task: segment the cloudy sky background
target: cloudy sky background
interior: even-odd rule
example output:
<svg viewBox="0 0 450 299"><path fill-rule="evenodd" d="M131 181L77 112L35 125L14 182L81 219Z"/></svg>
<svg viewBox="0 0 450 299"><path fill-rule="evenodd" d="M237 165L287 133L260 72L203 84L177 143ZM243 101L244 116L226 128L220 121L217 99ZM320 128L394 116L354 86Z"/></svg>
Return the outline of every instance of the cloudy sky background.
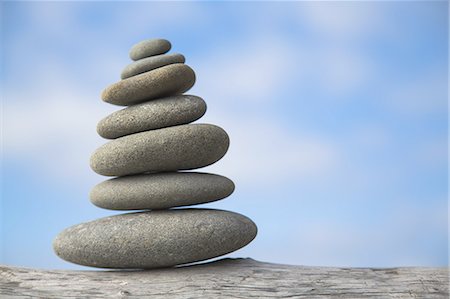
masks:
<svg viewBox="0 0 450 299"><path fill-rule="evenodd" d="M278 263L336 266L444 266L448 264L447 144L448 46L448 2L258 2L169 2L1 2L2 178L0 263L31 267L77 269L81 267L64 262L53 254L51 243L56 234L68 226L118 213L94 207L88 200L89 189L104 179L89 169L89 155L105 141L96 134L95 127L99 120L119 108L100 101L102 88L118 80L122 68L129 63L128 50L135 43L146 38L163 37L173 42L173 52L182 52L197 75L197 83L188 93L201 96L208 103L208 111L200 121L222 126L230 134L231 146L226 156L216 164L201 170L226 175L236 183L236 192L229 198L206 206L239 212L252 218L259 227L258 236L250 245L230 255Z"/></svg>

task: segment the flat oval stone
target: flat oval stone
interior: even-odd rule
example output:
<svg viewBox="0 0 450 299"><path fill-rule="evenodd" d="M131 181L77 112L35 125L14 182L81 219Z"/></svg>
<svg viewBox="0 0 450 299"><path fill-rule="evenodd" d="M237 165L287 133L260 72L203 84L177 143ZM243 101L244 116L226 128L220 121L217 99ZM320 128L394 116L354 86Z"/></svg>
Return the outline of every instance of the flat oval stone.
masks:
<svg viewBox="0 0 450 299"><path fill-rule="evenodd" d="M257 227L250 219L242 215L228 211L204 209L177 209L123 214L112 216L76 225L65 230L56 237L53 243L54 250L58 256L67 261L82 265L95 267L110 268L146 269L151 268L167 267L205 260L223 255L234 251L246 245L254 239L257 233Z"/></svg>
<svg viewBox="0 0 450 299"><path fill-rule="evenodd" d="M221 128L217 126L209 124L188 124L143 132L125 136L111 141L105 144L96 150L91 157L90 162L91 167L96 173L107 176L120 176L150 172L161 172L193 169L203 167L212 164L222 158L225 154L229 146L229 138L226 132Z"/></svg>
<svg viewBox="0 0 450 299"><path fill-rule="evenodd" d="M97 131L100 136L108 139L112 139L139 132L190 123L202 117L206 111L206 103L200 97L189 95L181 95L158 99L131 106L115 112L104 118L97 124Z"/></svg>
<svg viewBox="0 0 450 299"><path fill-rule="evenodd" d="M115 83L106 88L102 94L102 100L109 103L122 106L131 105L162 97L184 93L194 85L195 81L195 73L189 66L179 63L167 65L129 78L128 78Z"/></svg>
<svg viewBox="0 0 450 299"><path fill-rule="evenodd" d="M141 59L130 64L126 66L123 70L121 74L121 79L125 79L160 67L171 64L178 63L185 63L185 57L180 54L166 54L164 55L158 55Z"/></svg>
<svg viewBox="0 0 450 299"><path fill-rule="evenodd" d="M90 198L92 203L102 208L114 210L164 209L173 207L186 206L215 201L227 197L233 192L235 187L233 182L228 178L218 175L205 173L187 172L167 172L169 173L147 174L121 177L108 180L97 185L90 191Z"/></svg>
<svg viewBox="0 0 450 299"><path fill-rule="evenodd" d="M150 40L145 40L138 43L133 46L132 47L129 54L130 58L135 61L143 58L152 56L166 53L171 49L171 45L169 41L164 39L148 39Z"/></svg>

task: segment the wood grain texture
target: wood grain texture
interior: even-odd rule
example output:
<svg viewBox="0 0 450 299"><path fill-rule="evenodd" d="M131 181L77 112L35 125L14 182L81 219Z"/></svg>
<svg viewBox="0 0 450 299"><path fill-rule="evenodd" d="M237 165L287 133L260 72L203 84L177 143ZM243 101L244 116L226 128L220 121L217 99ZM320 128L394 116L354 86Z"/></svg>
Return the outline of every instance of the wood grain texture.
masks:
<svg viewBox="0 0 450 299"><path fill-rule="evenodd" d="M0 298L151 298L313 298L449 298L448 277L448 268L391 268L387 269L365 268L333 268L296 266L265 263L247 259L224 259L218 261L197 265L177 268L142 271L85 271L39 270L4 266L0 267Z"/></svg>

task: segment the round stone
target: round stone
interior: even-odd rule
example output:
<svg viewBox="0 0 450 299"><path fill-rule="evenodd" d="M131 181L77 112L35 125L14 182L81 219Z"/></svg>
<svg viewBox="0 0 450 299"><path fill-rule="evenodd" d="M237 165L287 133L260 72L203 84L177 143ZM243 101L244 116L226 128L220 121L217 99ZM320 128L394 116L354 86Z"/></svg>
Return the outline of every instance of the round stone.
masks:
<svg viewBox="0 0 450 299"><path fill-rule="evenodd" d="M112 216L76 225L65 230L58 235L53 243L54 250L58 256L67 261L82 265L103 268L117 268L142 269L166 267L206 260L232 252L246 245L254 239L257 233L257 227L250 219L240 214L220 210L198 209L177 209L123 214Z"/></svg>
<svg viewBox="0 0 450 299"><path fill-rule="evenodd" d="M121 74L121 79L125 79L157 68L171 64L178 63L185 63L185 57L180 54L166 54L164 55L158 55L141 59L130 64L126 66L123 70Z"/></svg>
<svg viewBox="0 0 450 299"><path fill-rule="evenodd" d="M106 88L102 94L103 101L113 104L123 106L131 105L162 97L184 93L194 85L195 81L195 72L188 66L181 63L167 65L129 78L128 78L115 83Z"/></svg>
<svg viewBox="0 0 450 299"><path fill-rule="evenodd" d="M133 46L132 47L129 54L130 58L135 61L143 58L152 56L166 53L171 49L171 45L169 41L164 39L148 39L150 40L145 40L138 43Z"/></svg>
<svg viewBox="0 0 450 299"><path fill-rule="evenodd" d="M108 139L112 139L139 132L190 123L202 117L206 111L206 103L200 97L189 95L181 95L158 99L131 106L115 112L104 118L97 124L97 131L100 136Z"/></svg>
<svg viewBox="0 0 450 299"><path fill-rule="evenodd" d="M96 150L91 157L90 163L91 167L96 173L107 176L120 176L150 172L162 172L193 169L203 167L212 164L222 158L225 154L229 146L229 138L226 132L221 128L217 126L209 124L187 124L177 126L142 132L125 136L111 141L105 144Z"/></svg>
<svg viewBox="0 0 450 299"><path fill-rule="evenodd" d="M210 202L222 199L229 196L234 190L234 183L228 178L218 175L205 173L185 172L167 172L169 173L147 174L121 177L108 180L97 185L91 190L90 197L92 203L102 208L114 210L164 209L173 207L186 206Z"/></svg>

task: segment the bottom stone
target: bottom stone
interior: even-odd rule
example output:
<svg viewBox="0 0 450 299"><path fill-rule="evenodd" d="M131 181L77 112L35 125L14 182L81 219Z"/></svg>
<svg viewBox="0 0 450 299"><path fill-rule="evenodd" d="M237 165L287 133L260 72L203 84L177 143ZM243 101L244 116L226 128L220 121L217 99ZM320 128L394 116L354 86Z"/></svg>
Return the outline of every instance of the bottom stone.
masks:
<svg viewBox="0 0 450 299"><path fill-rule="evenodd" d="M54 250L59 257L70 262L87 266L106 268L146 269L172 266L210 259L232 252L246 245L256 237L257 227L249 218L233 212L209 209L177 209L169 210L131 213L112 216L73 226L60 233L53 242Z"/></svg>

